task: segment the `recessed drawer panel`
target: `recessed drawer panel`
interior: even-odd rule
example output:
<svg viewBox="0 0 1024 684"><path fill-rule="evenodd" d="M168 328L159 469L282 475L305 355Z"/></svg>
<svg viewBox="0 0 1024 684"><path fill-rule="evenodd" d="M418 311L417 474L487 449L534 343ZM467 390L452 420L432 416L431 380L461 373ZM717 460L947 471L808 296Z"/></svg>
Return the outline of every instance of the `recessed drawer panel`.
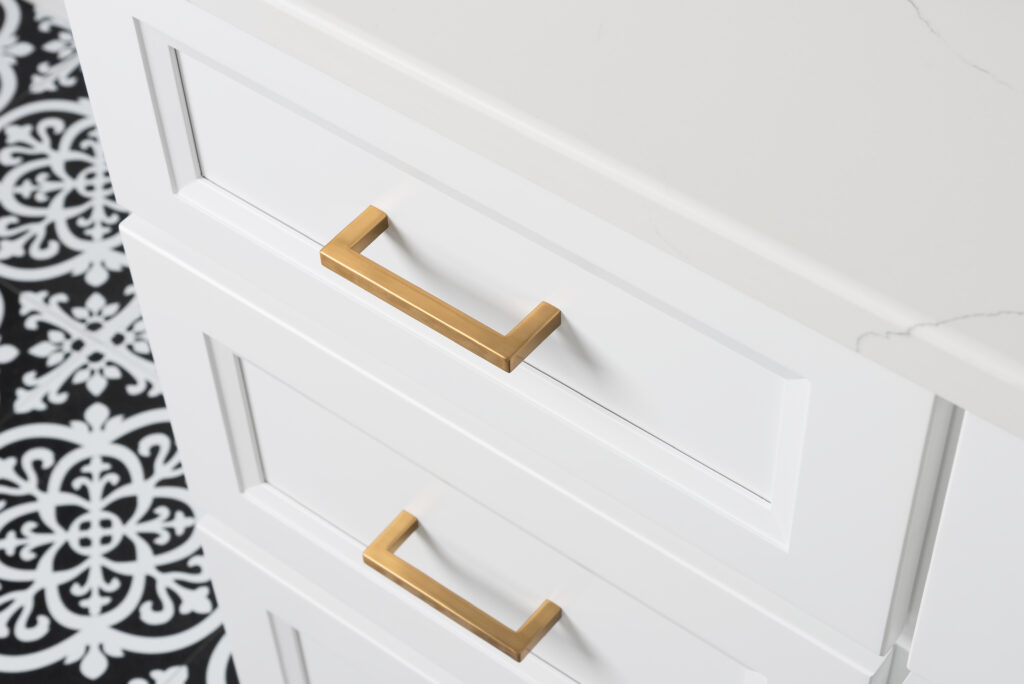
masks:
<svg viewBox="0 0 1024 684"><path fill-rule="evenodd" d="M391 226L363 254L502 333L510 329L539 302L545 299L563 311L563 326L525 361L564 385L564 392L578 392L624 421L672 446L678 459L694 459L767 501L771 500L775 473L781 459L792 459L807 412L807 387L799 375L695 321L680 320L651 307L569 261L541 248L492 216L450 196L410 169L404 169L340 128L350 113L339 112L339 121L316 123L198 60L182 55L179 60L202 175L322 245L371 204L388 213Z"/></svg>
<svg viewBox="0 0 1024 684"><path fill-rule="evenodd" d="M442 428L434 427L402 405L382 405L371 396L364 397L365 412L343 419L251 363L241 363L264 483L300 502L357 541L360 550L370 544L403 509L418 517L419 527L401 545L396 555L515 630L547 599L561 607L564 615L534 649L537 656L579 682L695 681L719 684L754 684L762 681L744 667L640 605L419 467L399 450L475 448ZM379 439L365 429L384 434ZM368 566L365 575L377 577ZM410 594L409 603L419 604Z"/></svg>
<svg viewBox="0 0 1024 684"><path fill-rule="evenodd" d="M570 680L537 659L521 664L487 660L432 625L386 586L376 584L356 566L346 566L329 592L312 582L295 569L303 566L303 559L284 559L253 544L215 519L205 518L200 524L204 553L217 577L230 577L232 581L218 583L217 593L234 662L243 684L441 684L484 681L506 684L569 684Z"/></svg>

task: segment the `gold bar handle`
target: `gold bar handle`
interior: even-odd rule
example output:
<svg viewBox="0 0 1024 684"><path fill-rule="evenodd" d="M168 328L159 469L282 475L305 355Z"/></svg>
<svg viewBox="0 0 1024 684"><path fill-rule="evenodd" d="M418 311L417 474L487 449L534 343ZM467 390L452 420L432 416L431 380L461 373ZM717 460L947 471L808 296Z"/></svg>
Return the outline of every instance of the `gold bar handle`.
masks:
<svg viewBox="0 0 1024 684"><path fill-rule="evenodd" d="M360 253L389 226L387 214L371 205L320 250L321 261L324 266L433 329L505 371L510 372L552 332L561 324L561 311L547 302L542 302L508 333L503 335L425 291L364 256Z"/></svg>
<svg viewBox="0 0 1024 684"><path fill-rule="evenodd" d="M561 617L561 608L547 599L517 630L513 630L478 608L414 567L393 554L418 527L418 518L403 510L366 549L363 554L364 562L456 622L494 646L507 655L520 662Z"/></svg>

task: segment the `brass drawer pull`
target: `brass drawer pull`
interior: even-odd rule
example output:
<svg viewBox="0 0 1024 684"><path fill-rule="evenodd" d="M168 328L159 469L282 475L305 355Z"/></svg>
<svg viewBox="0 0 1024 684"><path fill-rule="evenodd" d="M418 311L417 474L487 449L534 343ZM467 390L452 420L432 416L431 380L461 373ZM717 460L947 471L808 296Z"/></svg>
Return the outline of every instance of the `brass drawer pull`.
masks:
<svg viewBox="0 0 1024 684"><path fill-rule="evenodd" d="M373 568L517 661L521 661L561 617L561 608L547 599L516 631L506 626L414 567L395 556L394 552L418 527L418 518L403 510L366 549L363 554L364 561Z"/></svg>
<svg viewBox="0 0 1024 684"><path fill-rule="evenodd" d="M543 301L507 334L503 335L386 269L360 253L389 226L387 214L371 205L320 250L323 265L505 371L510 372L550 334L561 322L560 310Z"/></svg>

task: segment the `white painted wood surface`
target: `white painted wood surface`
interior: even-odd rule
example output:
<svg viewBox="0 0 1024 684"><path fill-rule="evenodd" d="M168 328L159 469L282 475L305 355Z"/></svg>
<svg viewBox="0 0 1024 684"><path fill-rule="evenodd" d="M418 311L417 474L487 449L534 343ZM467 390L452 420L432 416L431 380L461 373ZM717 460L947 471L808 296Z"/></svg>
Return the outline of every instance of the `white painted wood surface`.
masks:
<svg viewBox="0 0 1024 684"><path fill-rule="evenodd" d="M1024 181L1024 74L1024 8L1012 2L802 0L781 6L748 0L698 3L568 1L557 5L535 0L515 6L398 0L353 4L314 0L192 0L289 53L634 235L1024 437L1024 232L1024 209L1017 198Z"/></svg>
<svg viewBox="0 0 1024 684"><path fill-rule="evenodd" d="M680 546L606 496L575 485L567 474L551 470L549 478L538 478L523 446L464 412L451 412L446 399L419 402L420 388L405 385L400 396L387 384L396 377L384 368L366 369L320 343L316 325L300 333L293 326L293 313L268 299L256 308L209 279L221 270L135 216L124 230L156 353L165 368L165 390L199 509L299 567L308 580L328 592L339 591L360 576L358 553L401 504L437 522L427 528L442 548L455 548L452 557L473 559L474 548L491 544L484 556L498 558L509 552L538 564L521 565L530 590L518 592L521 611L548 593L541 580L548 551L525 553L519 545L543 544L625 591L629 601L608 601L608 614L631 610L630 601L646 605L652 617L602 624L602 606L585 599L579 611L580 625L536 649L538 659L566 657L565 668L601 668L602 661L579 651L591 639L596 645L623 628L643 639L630 648L643 655L645 642L661 643L658 624L665 619L697 636L698 642L680 633L651 657L658 663L667 654L693 651L683 664L709 663L702 641L771 683L874 683L884 660L695 550ZM314 434L340 422L322 409L273 418L282 425L253 430L250 419L265 416L269 402L316 402L413 458L451 491L420 475L408 480L409 468L377 446L366 464L339 456L319 458L318 477L348 491L361 483L343 481L366 470L372 477L361 486L395 500L364 503L380 507L379 523L371 528L339 495L333 500L301 471L308 452L291 456L298 470L290 471L279 430L304 425ZM248 409L242 378L259 378L250 367L239 374L236 355L288 381L297 389L278 393L273 380L256 379L257 400ZM558 581L567 610L596 586L584 574ZM468 638L458 628L425 609L441 640ZM455 577L451 581L501 611L500 596L489 598L482 584ZM494 512L467 515L453 492L457 487ZM363 614L380 613L374 596L361 592L345 599ZM257 458L256 438L268 441L272 457L258 469L244 464ZM375 358L392 356L396 336L376 339ZM467 654L491 659L495 650L468 636L474 647ZM453 367L429 353L424 359L443 377ZM360 329L366 313L346 312L352 329ZM632 655L615 653L605 657L609 668ZM475 547L467 547L454 529L468 530ZM500 527L507 549L486 534ZM265 279L281 283L280 273L263 269ZM303 446L310 451L323 449L323 438ZM393 605L409 605L398 588ZM343 520L359 529L349 533L338 528ZM385 466L386 475L372 476L376 466ZM614 597L602 588L596 595Z"/></svg>
<svg viewBox="0 0 1024 684"><path fill-rule="evenodd" d="M250 545L214 520L206 519L200 525L205 554L217 575L235 578L217 592L240 681L246 684L333 684L350 681L413 684L484 681L533 682L527 673L537 674L537 663L528 664L521 675L510 677L471 658L463 658L460 669L445 671L402 641L418 637L416 619L409 619L383 629L373 623L376 616L361 614L343 602L345 592L380 593L366 578L352 586L339 585L339 592L329 593L309 583L273 555ZM560 684L569 680L550 671L541 681ZM389 612L381 607L387 617L402 617ZM359 675L347 680L346 674Z"/></svg>
<svg viewBox="0 0 1024 684"><path fill-rule="evenodd" d="M249 363L242 366L265 483L286 494L367 546L401 509L418 516L421 527L402 545L399 556L510 626L519 626L546 598L554 601L564 609L567 623L547 635L533 652L577 681L614 683L634 678L645 681L745 682L749 671L664 620L643 609L550 548L542 545L414 464L418 450L450 448L447 439L415 420L403 407L359 397L367 410L382 414L375 423L393 426L390 433L369 435L366 416L350 410L343 419L298 393L306 388L292 388ZM529 506L530 496L524 491L522 506Z"/></svg>
<svg viewBox="0 0 1024 684"><path fill-rule="evenodd" d="M775 475L784 476L789 462L798 459L808 408L809 383L797 373L717 331L666 315L569 261L551 253L493 219L360 146L358 129L343 136L276 102L185 53L179 59L190 121L203 176L322 245L371 203L389 214L390 228L363 254L498 330L510 330L538 301L549 301L563 310L563 328L528 357L527 363L678 450L672 460L691 458L771 502ZM373 121L373 111L349 107L334 123L335 130L355 118ZM404 138L404 131L381 127L383 135ZM739 317L746 301L733 304Z"/></svg>
<svg viewBox="0 0 1024 684"><path fill-rule="evenodd" d="M934 684L927 680L923 677L915 673L910 673L910 675L906 678L902 684ZM896 684L901 684L899 683L893 683Z"/></svg>
<svg viewBox="0 0 1024 684"><path fill-rule="evenodd" d="M929 395L697 272L670 261L563 202L513 178L471 154L190 7L169 3L142 5L113 2L85 10L77 24L83 58L98 68L89 82L120 197L141 215L154 218L251 283L274 283L266 297L287 301L285 308L305 332L314 320L334 348L361 344L338 306L374 311L412 337L396 343L388 332L360 353L359 366L387 369L398 388L423 387L423 400L432 406L442 398L527 447L527 463L545 478L566 476L573 491L598 491L647 521L640 526L666 536L669 548L694 548L877 653L884 653L901 624L902 608L891 601L915 556L904 551L932 407ZM242 78L260 79L264 92L341 131L348 125L380 157L432 181L437 192L461 199L489 218L485 226L500 223L534 243L619 286L637 300L722 340L731 340L811 382L804 437L775 478L770 506L707 468L701 468L529 367L500 379L480 362L319 267L316 243L199 177L168 34L174 47ZM346 197L344 187L329 186L310 194L364 207L365 197ZM533 304L536 293L502 305L514 313ZM271 253L240 251L239 242L264 246ZM390 343L412 350L380 357ZM429 366L417 362L421 349L432 357ZM377 330L380 322L371 315L364 330ZM140 38L150 75L139 61ZM942 434L942 411L933 433ZM550 228L550 241L536 234Z"/></svg>
<svg viewBox="0 0 1024 684"><path fill-rule="evenodd" d="M1019 678L1021 645L1024 641L1024 526L1024 441L970 414L964 421L913 641L909 663L910 670L935 684L960 684L964 682L1009 682Z"/></svg>
<svg viewBox="0 0 1024 684"><path fill-rule="evenodd" d="M801 144L818 138L769 107L758 121L797 146L768 175L770 141L723 140L733 118L717 116L701 138L687 129L655 148L659 111L631 133L636 150L609 137L605 156L575 157L571 139L480 135L460 94L402 62L414 51L438 47L409 40L405 56L369 31L338 34L333 20L312 30L287 12L295 8L368 17L406 5L403 0L343 9L314 0L255 3L240 25L277 41L273 19L308 39L299 62L184 2L71 1L76 34L119 197L135 211L125 235L192 487L223 576L250 575L266 597L230 586L224 609L249 681L324 684L343 671L368 681L381 666L387 681L614 681L684 676L713 684L879 684L888 681L893 640L913 634L910 682L1013 681L1024 595L1016 530L1023 516L1015 486L1024 447L1009 434L973 415L965 428L931 568L917 568L951 406L780 314L788 314L1015 430L1021 413L1019 271L1010 271L1001 190L1021 138L979 139L949 125L1016 106L908 41L881 42L876 54L837 75L847 79L886 56L892 71L864 85L871 92L928 63L942 74L942 97L962 97L895 149L897 170L906 151L942 128L943 159L991 162L989 186L931 169L892 192L857 174L878 164L817 170L821 179L851 183L816 191L801 163L821 153L847 158L863 127L819 150ZM563 307L567 323L518 371L507 377L318 266L318 248L370 201L390 212L395 224L367 254L501 329L542 298ZM426 521L402 552L509 622L556 593L572 616L518 667L364 568L357 553L401 507ZM856 10L820 2L800 25L781 22L778 8L759 29L817 44L795 26L886 15L893 8L869 1ZM966 67L969 53L996 60L1020 48L975 43L969 30L943 42ZM929 283L954 254L990 267L971 283ZM847 36L789 77L796 86L861 39L848 23ZM987 196L995 203L975 216L978 239L964 247L951 231L967 205ZM471 152L430 130L445 110L464 125ZM595 111L578 130L592 133L617 117L621 132L641 108ZM697 124L743 95L750 67L721 98L691 114ZM917 631L906 624L914 577L928 575ZM821 246L859 225L868 232L840 258ZM902 111L874 120L879 145L904 129ZM653 160L689 148L655 168L613 172L635 152ZM915 215L909 199L943 184L955 188ZM929 225L928 259L920 259L922 216L940 205L947 213ZM891 94L914 110L934 82ZM908 7L943 35L953 24L926 21L937 0ZM907 36L903 28L867 22L864 36ZM732 2L705 11L703 30L722 24ZM892 252L863 260L885 227ZM923 266L890 282L891 270L911 255ZM841 194L859 189L863 200L842 214ZM724 170L745 145L751 168ZM786 184L799 181L805 205L786 198ZM201 0L236 17L234 0ZM636 12L694 12L642 3ZM595 49L606 39L569 32ZM702 91L686 66L680 84ZM986 75L1006 87L1012 70ZM476 8L462 17L471 22L493 10ZM988 119L985 135L1010 134ZM660 175L672 192L651 194ZM336 635L325 648L306 637ZM958 314L954 306L999 305ZM699 78L722 76L717 63ZM858 101L843 114L866 114ZM721 49L755 50L756 42Z"/></svg>

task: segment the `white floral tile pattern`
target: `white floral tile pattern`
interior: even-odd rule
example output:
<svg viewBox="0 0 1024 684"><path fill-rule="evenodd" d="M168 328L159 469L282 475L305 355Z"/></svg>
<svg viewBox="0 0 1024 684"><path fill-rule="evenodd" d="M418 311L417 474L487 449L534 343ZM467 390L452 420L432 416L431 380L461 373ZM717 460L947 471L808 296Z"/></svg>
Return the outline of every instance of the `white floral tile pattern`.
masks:
<svg viewBox="0 0 1024 684"><path fill-rule="evenodd" d="M29 91L34 94L59 92L57 90L71 88L78 84L81 78L78 58L70 31L63 27L57 26L47 19L46 27L54 26L53 37L42 44L41 49L48 57L39 63L29 82Z"/></svg>
<svg viewBox="0 0 1024 684"><path fill-rule="evenodd" d="M127 213L116 203L97 136L70 32L19 0L0 0L0 679L6 684L97 681L124 684L238 684L197 537L181 467L117 228Z"/></svg>
<svg viewBox="0 0 1024 684"><path fill-rule="evenodd" d="M0 50L0 110L6 109L19 93L19 76L16 66L35 52L35 45L22 37L23 7L17 0L0 0Z"/></svg>
<svg viewBox="0 0 1024 684"><path fill-rule="evenodd" d="M32 343L26 354L43 361L43 369L30 369L23 374L14 395L13 412L20 414L44 410L51 406L65 403L69 398L68 386L81 385L92 397L99 397L110 388L112 382L124 380L123 391L128 396L160 397L160 392L133 286L124 286L124 300L108 301L100 291L92 291L81 305L72 305L67 292L23 291L19 293L19 311L25 330L36 335L28 338Z"/></svg>
<svg viewBox="0 0 1024 684"><path fill-rule="evenodd" d="M110 659L123 657L126 652L157 653L178 651L209 636L219 625L183 482L181 468L163 407L128 415L113 415L107 405L96 401L68 423L43 421L18 425L0 433L0 498L7 504L0 512L0 644L14 637L20 647L36 644L39 648L16 654L2 652L0 663L14 671L39 670L58 663L74 663L83 679L97 680L110 669ZM174 630L153 629L167 626L177 620Z"/></svg>
<svg viewBox="0 0 1024 684"><path fill-rule="evenodd" d="M89 286L102 286L113 273L124 271L127 265L117 234L117 225L125 215L116 204L100 148L88 100L82 99L42 99L22 102L0 115L0 241L0 277L15 282L36 282L66 275L81 276Z"/></svg>

